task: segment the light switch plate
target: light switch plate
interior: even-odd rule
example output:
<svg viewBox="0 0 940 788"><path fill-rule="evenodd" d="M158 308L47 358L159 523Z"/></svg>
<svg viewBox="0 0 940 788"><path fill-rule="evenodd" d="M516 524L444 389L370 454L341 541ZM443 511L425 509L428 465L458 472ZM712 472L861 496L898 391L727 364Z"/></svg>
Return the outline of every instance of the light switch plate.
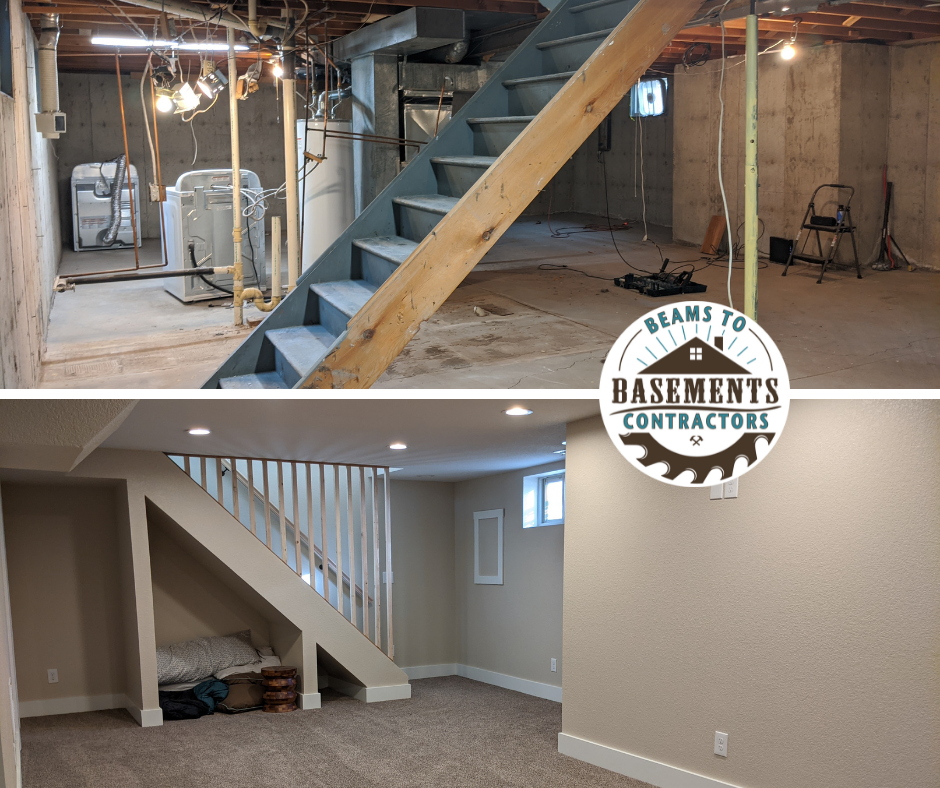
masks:
<svg viewBox="0 0 940 788"><path fill-rule="evenodd" d="M734 499L738 497L739 478L734 478L723 483L723 497L726 499Z"/></svg>
<svg viewBox="0 0 940 788"><path fill-rule="evenodd" d="M723 491L724 485L720 484L710 486L710 500L719 500L723 499Z"/></svg>

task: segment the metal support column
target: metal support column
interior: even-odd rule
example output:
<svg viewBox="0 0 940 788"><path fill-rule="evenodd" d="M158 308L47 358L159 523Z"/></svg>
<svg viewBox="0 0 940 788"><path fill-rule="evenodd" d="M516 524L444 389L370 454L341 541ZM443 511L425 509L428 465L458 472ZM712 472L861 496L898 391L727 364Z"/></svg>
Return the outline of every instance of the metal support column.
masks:
<svg viewBox="0 0 940 788"><path fill-rule="evenodd" d="M751 0L751 14L747 17L746 36L746 95L745 99L746 133L745 230L745 314L756 321L758 312L758 266L759 206L758 193L759 183L758 158L758 18L755 12L755 0Z"/></svg>
<svg viewBox="0 0 940 788"><path fill-rule="evenodd" d="M235 55L235 30L229 26L227 32L228 54L228 88L230 103L231 147L233 200L233 231L234 253L233 298L234 324L240 327L243 323L243 291L244 287L242 253L242 226L240 160L238 116L238 105L236 96L237 70Z"/></svg>
<svg viewBox="0 0 940 788"><path fill-rule="evenodd" d="M283 64L283 120L286 186L288 292L292 291L300 274L299 195L297 127L295 84L296 62L294 49L295 39L293 35L285 42ZM287 19L288 26L293 26L293 19Z"/></svg>

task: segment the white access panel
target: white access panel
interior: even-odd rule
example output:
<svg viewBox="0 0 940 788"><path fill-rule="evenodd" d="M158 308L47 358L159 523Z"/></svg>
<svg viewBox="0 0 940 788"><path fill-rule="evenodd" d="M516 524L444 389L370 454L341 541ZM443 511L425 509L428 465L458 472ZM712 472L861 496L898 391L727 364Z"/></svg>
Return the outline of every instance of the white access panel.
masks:
<svg viewBox="0 0 940 788"><path fill-rule="evenodd" d="M167 187L167 198L163 205L168 267L172 270L193 269L193 259L206 268L232 266L234 258L231 169L193 171L181 175L174 187ZM266 288L264 220L251 221L243 218L242 255L245 287ZM225 297L227 295L195 275L164 279L164 289L184 302ZM260 180L255 173L242 169L241 173L242 209L248 207L249 193L259 194L261 190ZM206 279L231 292L233 284L233 275L206 275ZM190 243L194 251L190 255Z"/></svg>

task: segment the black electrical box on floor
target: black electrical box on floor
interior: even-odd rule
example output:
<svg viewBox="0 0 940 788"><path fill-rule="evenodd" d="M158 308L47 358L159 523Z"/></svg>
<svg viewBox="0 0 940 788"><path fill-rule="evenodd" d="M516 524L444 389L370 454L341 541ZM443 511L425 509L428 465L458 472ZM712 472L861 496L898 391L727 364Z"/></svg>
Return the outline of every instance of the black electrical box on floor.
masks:
<svg viewBox="0 0 940 788"><path fill-rule="evenodd" d="M650 297L663 297L676 295L706 292L708 286L692 282L692 270L685 270L677 274L667 273L663 269L659 273L646 276L640 276L629 274L614 280L615 285L627 289L632 289Z"/></svg>
<svg viewBox="0 0 940 788"><path fill-rule="evenodd" d="M789 257L792 250L793 242L789 239L777 237L770 237L770 251L769 258L771 262L782 264L787 264Z"/></svg>

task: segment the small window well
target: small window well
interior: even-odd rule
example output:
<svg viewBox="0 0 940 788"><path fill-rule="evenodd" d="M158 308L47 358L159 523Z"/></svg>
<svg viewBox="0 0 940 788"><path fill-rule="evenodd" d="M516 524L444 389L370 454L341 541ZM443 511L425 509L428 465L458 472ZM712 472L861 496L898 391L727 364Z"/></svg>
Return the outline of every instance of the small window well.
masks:
<svg viewBox="0 0 940 788"><path fill-rule="evenodd" d="M559 470L525 477L523 483L523 527L528 528L563 524L565 511L565 470Z"/></svg>
<svg viewBox="0 0 940 788"><path fill-rule="evenodd" d="M641 81L631 89L631 117L652 117L664 115L666 104L665 100L668 83L667 79L653 79Z"/></svg>

